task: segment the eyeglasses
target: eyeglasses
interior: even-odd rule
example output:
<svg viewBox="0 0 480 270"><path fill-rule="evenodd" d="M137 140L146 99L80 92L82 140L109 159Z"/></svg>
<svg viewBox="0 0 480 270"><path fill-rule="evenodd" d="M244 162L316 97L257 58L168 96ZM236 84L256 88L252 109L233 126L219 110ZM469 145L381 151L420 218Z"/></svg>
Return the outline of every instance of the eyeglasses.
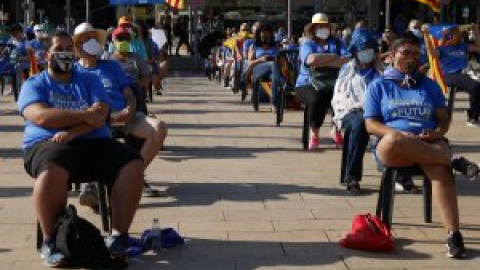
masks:
<svg viewBox="0 0 480 270"><path fill-rule="evenodd" d="M407 49L403 50L396 50L396 52L398 52L404 56L407 57L419 58L421 54L420 51L411 51Z"/></svg>

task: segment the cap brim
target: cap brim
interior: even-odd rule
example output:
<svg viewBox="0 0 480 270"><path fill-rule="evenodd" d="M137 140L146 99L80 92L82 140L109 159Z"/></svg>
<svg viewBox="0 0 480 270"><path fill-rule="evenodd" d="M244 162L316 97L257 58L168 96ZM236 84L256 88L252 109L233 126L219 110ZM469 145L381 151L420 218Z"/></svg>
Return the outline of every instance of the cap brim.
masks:
<svg viewBox="0 0 480 270"><path fill-rule="evenodd" d="M102 29L94 29L96 30L92 30L81 33L78 34L73 36L73 41L76 42L82 36L87 33L92 33L92 32L96 34L98 40L101 45L105 45L107 40L107 31L106 31Z"/></svg>

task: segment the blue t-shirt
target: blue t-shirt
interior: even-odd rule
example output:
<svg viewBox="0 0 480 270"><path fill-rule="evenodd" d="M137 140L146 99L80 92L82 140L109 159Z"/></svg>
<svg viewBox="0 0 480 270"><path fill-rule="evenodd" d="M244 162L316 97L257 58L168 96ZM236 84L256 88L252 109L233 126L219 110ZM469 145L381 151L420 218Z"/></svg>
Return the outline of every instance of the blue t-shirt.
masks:
<svg viewBox="0 0 480 270"><path fill-rule="evenodd" d="M247 55L250 47L254 44L255 40L256 39L246 39L243 44L243 54L246 55Z"/></svg>
<svg viewBox="0 0 480 270"><path fill-rule="evenodd" d="M468 63L468 44L464 43L454 46L440 46L439 48L440 58L440 62L443 72L447 74L456 73L462 70L467 67Z"/></svg>
<svg viewBox="0 0 480 270"><path fill-rule="evenodd" d="M310 54L321 53L329 53L338 54L344 56L349 54L344 44L339 40L329 38L326 45L321 45L314 41L310 39L305 40L300 46L300 51L299 58L300 56L301 65L299 75L296 83L296 87L300 87L304 86L311 85L311 80L310 76L309 67L306 63L307 58ZM337 45L341 47L337 49Z"/></svg>
<svg viewBox="0 0 480 270"><path fill-rule="evenodd" d="M410 132L417 135L421 133L423 129L433 129L436 127L435 114L435 108L446 108L446 100L438 84L434 81L426 77L419 80L416 85L413 85L409 88L403 88L395 80L388 80L383 77L375 80L368 86L365 97L364 119L377 119L387 126L397 130Z"/></svg>
<svg viewBox="0 0 480 270"><path fill-rule="evenodd" d="M264 56L276 56L278 52L278 49L275 47L273 47L266 49L262 47L255 47L255 59L258 59Z"/></svg>
<svg viewBox="0 0 480 270"><path fill-rule="evenodd" d="M72 81L66 85L55 80L49 75L46 70L37 75L30 78L23 84L18 101L18 105L21 115L29 105L36 103L42 103L52 108L80 111L84 110L98 102L102 102L108 104L109 100L105 90L97 76L88 72L83 72L74 68L72 74ZM27 149L34 144L51 138L58 132L64 130L60 128L47 128L39 126L27 120L26 119L23 143L23 149ZM75 139L111 138L111 130L104 124L100 129L96 129Z"/></svg>
<svg viewBox="0 0 480 270"><path fill-rule="evenodd" d="M126 99L123 91L125 87L130 86L130 81L125 73L121 67L117 62L110 60L98 60L96 68L86 68L82 66L78 63L74 63L76 67L81 70L95 73L95 75L99 77L101 82L107 93L110 100L110 103L109 103L111 111L119 111L123 110L126 106Z"/></svg>

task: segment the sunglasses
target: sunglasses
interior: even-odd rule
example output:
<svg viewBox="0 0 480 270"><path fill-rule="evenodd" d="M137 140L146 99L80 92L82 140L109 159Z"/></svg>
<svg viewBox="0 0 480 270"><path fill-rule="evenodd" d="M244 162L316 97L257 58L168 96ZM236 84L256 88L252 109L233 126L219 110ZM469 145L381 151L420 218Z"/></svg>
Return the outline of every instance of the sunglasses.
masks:
<svg viewBox="0 0 480 270"><path fill-rule="evenodd" d="M130 41L131 39L130 37L122 36L118 36L120 37L116 37L115 40L122 42L123 41Z"/></svg>

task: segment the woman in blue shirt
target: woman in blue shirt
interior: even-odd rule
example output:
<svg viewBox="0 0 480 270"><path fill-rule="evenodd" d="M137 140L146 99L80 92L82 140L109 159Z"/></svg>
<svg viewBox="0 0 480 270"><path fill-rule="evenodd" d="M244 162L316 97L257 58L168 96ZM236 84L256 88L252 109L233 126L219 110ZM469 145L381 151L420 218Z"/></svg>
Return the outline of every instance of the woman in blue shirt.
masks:
<svg viewBox="0 0 480 270"><path fill-rule="evenodd" d="M470 107L467 111L467 125L472 126L479 126L480 106L480 82L474 80L466 74L462 74L462 70L467 67L469 53L473 52L480 53L480 31L477 24L473 29L474 34L477 38L475 44L467 44L462 41L460 31L457 25L442 31L442 38L438 49L440 62L444 75L445 83L450 87L457 87L461 90L468 92L469 96Z"/></svg>
<svg viewBox="0 0 480 270"><path fill-rule="evenodd" d="M301 101L307 105L308 112L307 113L310 121L311 135L309 146L310 150L317 149L319 144L319 129L323 124L326 113L330 105L333 94L333 85L338 73L339 68L344 64L350 60L346 57L341 57L349 54L341 41L335 38L330 35L331 28L326 14L320 13L313 15L312 22L305 27L305 34L307 38L300 46L300 59L301 63L300 72L296 84L296 91ZM323 75L322 81L328 80L329 86L318 89L313 86L310 69L322 69Z"/></svg>
<svg viewBox="0 0 480 270"><path fill-rule="evenodd" d="M394 167L408 167L414 165L418 165L432 183L433 197L444 226L448 231L447 243L448 257L457 258L465 258L466 254L462 236L459 230L459 218L456 189L452 176L451 152L443 137L448 131L450 122L446 108L445 98L438 84L417 71L420 57L420 43L416 37L399 39L394 42L391 52L394 66L384 71L384 77L373 81L368 87L365 96L364 116L367 132L380 138L376 151L378 158L385 166Z"/></svg>
<svg viewBox="0 0 480 270"><path fill-rule="evenodd" d="M270 78L272 82L272 104L276 104L277 88L276 77L274 73L275 71L275 58L278 52L278 47L275 41L273 28L269 25L260 25L255 34L255 39L249 49L248 56L247 79L251 77L250 81L252 82L252 88L259 90L259 85L257 85L259 79ZM262 100L262 94L260 91L260 96Z"/></svg>
<svg viewBox="0 0 480 270"><path fill-rule="evenodd" d="M334 112L334 121L335 125L345 131L344 135L349 137L348 144L344 145L347 156L345 170L345 182L347 186L347 191L354 195L360 193L360 183L363 172L363 158L370 137L366 131L363 116L363 111L365 92L368 85L375 79L379 77L381 73L378 60L378 43L375 38L368 29L357 29L353 34L351 43L349 50L355 58L350 61L341 68L335 87L332 102L332 108Z"/></svg>

